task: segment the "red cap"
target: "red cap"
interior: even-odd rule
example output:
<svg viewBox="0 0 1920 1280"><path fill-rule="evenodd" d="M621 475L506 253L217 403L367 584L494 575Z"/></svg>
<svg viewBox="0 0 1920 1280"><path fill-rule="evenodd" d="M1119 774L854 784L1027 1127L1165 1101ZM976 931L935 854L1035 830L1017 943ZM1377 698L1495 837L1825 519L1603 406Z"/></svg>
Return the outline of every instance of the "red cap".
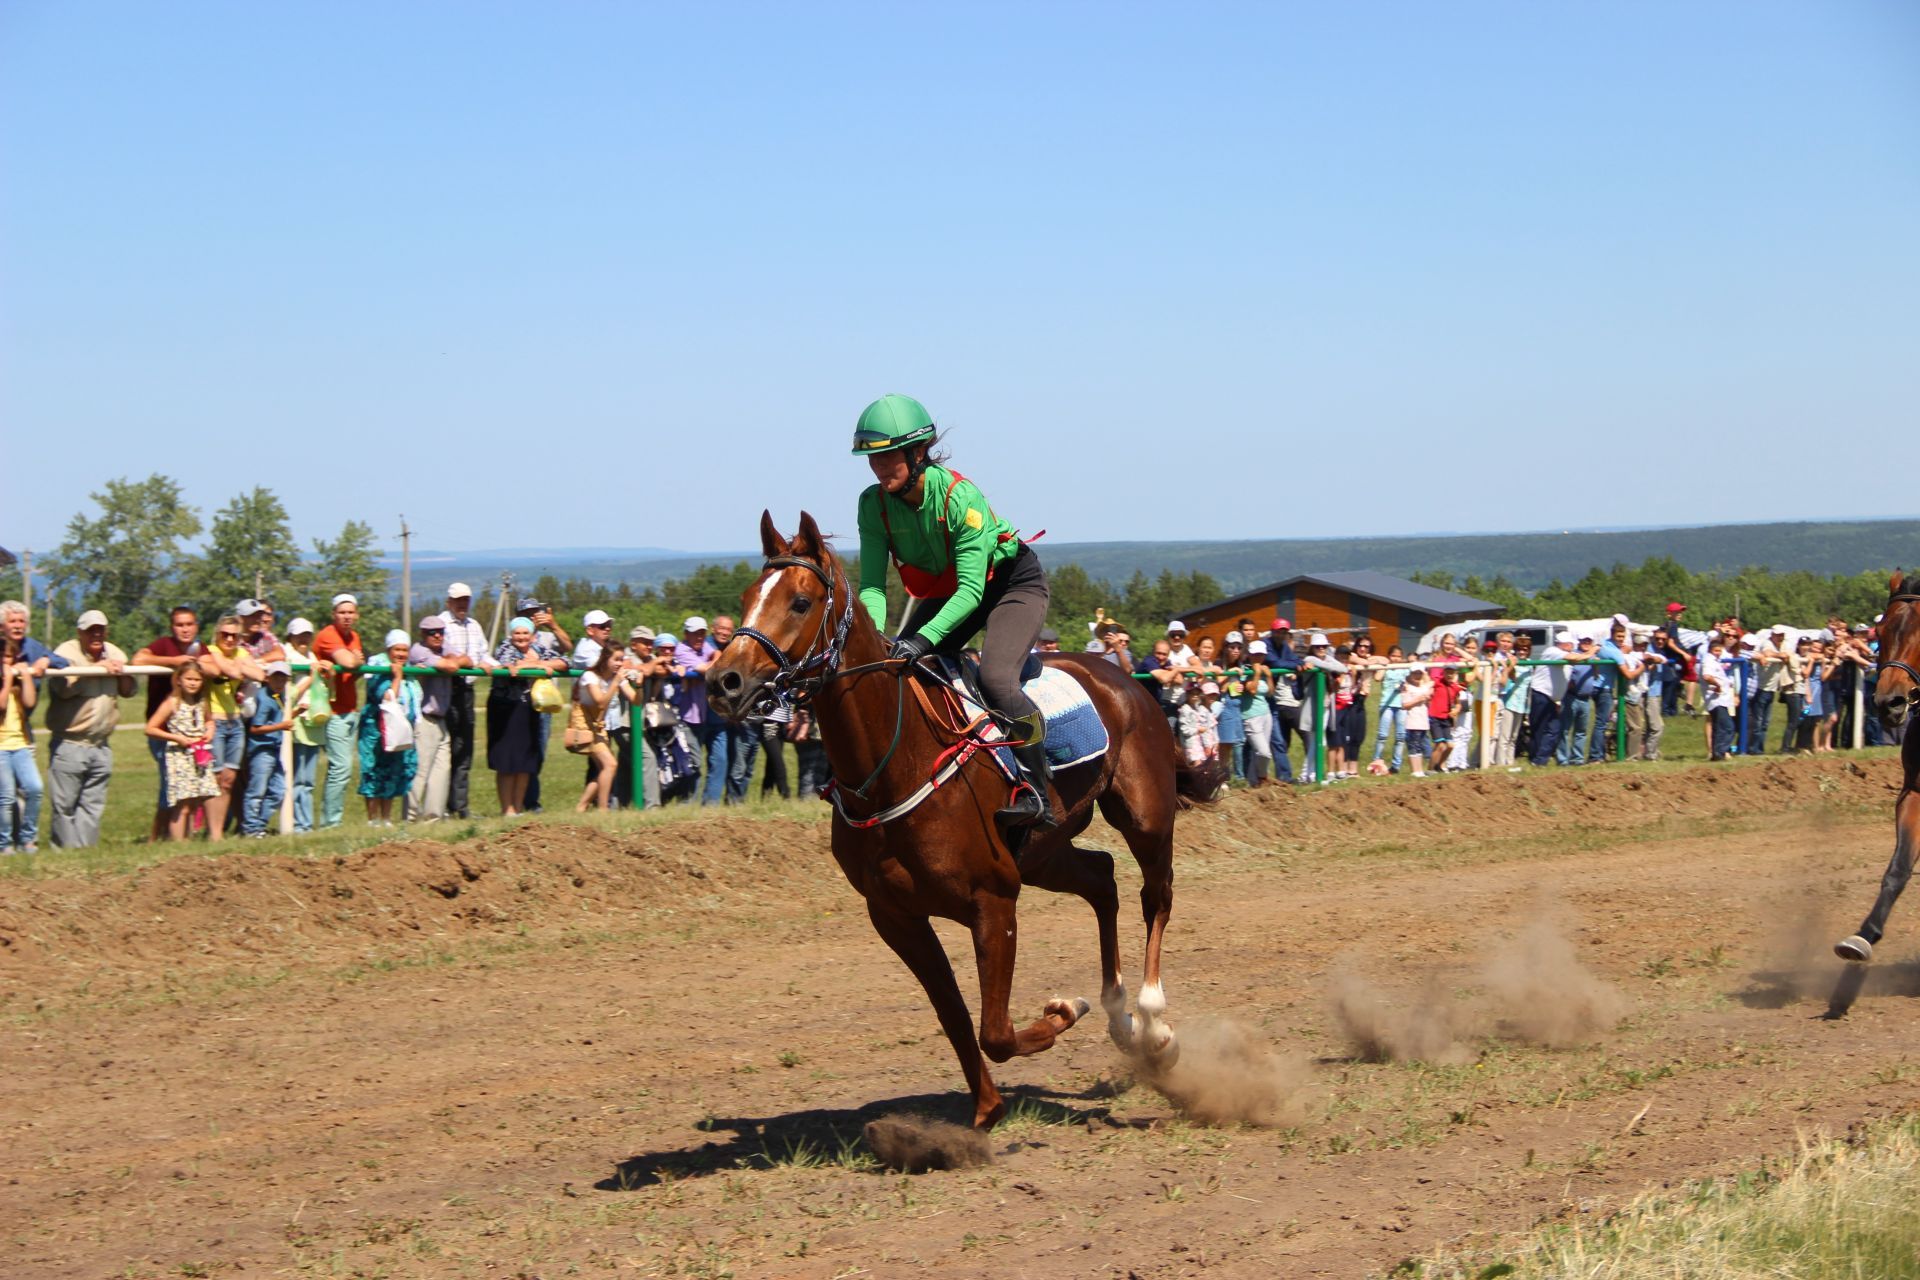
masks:
<svg viewBox="0 0 1920 1280"><path fill-rule="evenodd" d="M1670 602L1667 607L1667 613L1670 615L1676 615L1685 611L1686 606L1678 602Z"/></svg>
<svg viewBox="0 0 1920 1280"><path fill-rule="evenodd" d="M1291 629L1291 623L1286 619L1281 617L1277 617L1273 619L1270 629L1274 630Z"/></svg>

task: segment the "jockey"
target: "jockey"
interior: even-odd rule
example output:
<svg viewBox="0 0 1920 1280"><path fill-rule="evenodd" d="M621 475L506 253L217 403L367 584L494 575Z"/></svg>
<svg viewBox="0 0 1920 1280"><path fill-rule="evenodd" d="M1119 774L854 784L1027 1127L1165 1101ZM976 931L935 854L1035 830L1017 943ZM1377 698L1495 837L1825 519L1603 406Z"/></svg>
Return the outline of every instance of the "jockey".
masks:
<svg viewBox="0 0 1920 1280"><path fill-rule="evenodd" d="M1036 554L992 510L981 491L933 452L939 436L929 413L916 399L890 394L868 405L856 424L852 452L867 458L877 482L862 492L858 508L861 568L859 596L878 629L886 632L886 565L891 558L911 599L889 657L913 661L935 651L956 657L968 640L984 629L979 662L981 688L992 708L1017 723L1009 742L1032 783L995 816L1006 825L1055 825L1050 807L1044 717L1021 688L1020 673L1045 621L1049 603L1048 580Z"/></svg>

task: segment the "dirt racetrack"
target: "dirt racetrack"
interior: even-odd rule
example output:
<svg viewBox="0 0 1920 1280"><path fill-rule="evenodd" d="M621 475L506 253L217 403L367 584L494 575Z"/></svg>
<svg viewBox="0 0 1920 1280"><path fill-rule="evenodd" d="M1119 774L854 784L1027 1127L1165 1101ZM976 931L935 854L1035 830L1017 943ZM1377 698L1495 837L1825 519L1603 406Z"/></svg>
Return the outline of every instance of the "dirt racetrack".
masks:
<svg viewBox="0 0 1920 1280"><path fill-rule="evenodd" d="M1048 1053L995 1068L1014 1107L989 1167L909 1176L875 1170L858 1138L864 1121L895 1112L967 1115L955 1062L918 987L871 933L859 903L831 866L820 815L666 822L610 831L535 824L456 845L401 841L342 858L182 857L125 876L0 879L0 1179L0 1276L247 1275L1115 1276L1367 1276L1444 1242L1597 1211L1654 1184L1733 1171L1793 1150L1797 1135L1920 1105L1914 1024L1920 975L1910 902L1856 990L1824 947L1856 925L1888 856L1896 762L1884 754L1707 767L1450 778L1427 785L1244 794L1182 817L1167 991L1191 1070L1279 1094L1272 1126L1203 1125L1135 1078L1095 1015ZM1016 1014L1056 993L1098 995L1092 920L1077 900L1024 896ZM969 946L948 926L945 936L974 998ZM1129 927L1124 955L1137 988L1140 934ZM1223 1065L1217 1046L1237 1038L1252 1055Z"/></svg>

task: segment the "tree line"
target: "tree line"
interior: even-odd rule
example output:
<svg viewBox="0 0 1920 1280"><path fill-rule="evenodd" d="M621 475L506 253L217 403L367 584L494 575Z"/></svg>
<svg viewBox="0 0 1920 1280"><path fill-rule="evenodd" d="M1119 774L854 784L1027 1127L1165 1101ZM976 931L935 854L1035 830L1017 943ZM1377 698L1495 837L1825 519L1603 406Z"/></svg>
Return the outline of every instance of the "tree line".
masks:
<svg viewBox="0 0 1920 1280"><path fill-rule="evenodd" d="M1669 601L1687 604L1689 624L1700 627L1706 620L1736 615L1754 629L1781 623L1792 626L1817 625L1834 613L1850 621L1869 621L1885 608L1890 570L1824 575L1803 570L1775 572L1763 567L1746 567L1731 573L1691 572L1671 556L1649 556L1639 567L1617 563L1605 569L1595 566L1571 584L1555 577L1536 593L1523 592L1502 574L1485 581L1473 574L1458 580L1442 569L1411 574L1413 581L1498 603L1506 615L1555 619L1600 617L1623 611L1638 622L1664 622Z"/></svg>
<svg viewBox="0 0 1920 1280"><path fill-rule="evenodd" d="M362 633L378 635L399 622L392 574L382 567L371 526L349 518L335 537L300 548L281 498L260 485L237 495L204 521L171 477L156 474L139 481L113 479L91 497L97 511L73 516L60 547L35 569L35 609L44 608L50 583L56 638L65 636L79 612L94 607L108 613L116 640L138 643L163 632L170 608L184 603L211 620L256 593L275 604L280 625L301 614L324 626L333 594L347 590L359 596ZM1623 611L1638 620L1662 620L1669 600L1685 602L1693 621L1737 612L1752 625L1817 623L1836 612L1850 620L1870 619L1885 606L1887 571L1826 575L1752 567L1730 573L1692 572L1671 556L1653 556L1636 566L1593 567L1571 584L1556 578L1528 593L1504 575L1456 577L1441 568L1414 572L1412 580L1496 603L1509 616L1596 617ZM759 565L746 561L709 565L645 589L548 574L511 588L508 612L522 594L541 598L576 638L585 611L605 608L623 630L641 622L659 631L678 631L687 615L737 614L742 594L758 575ZM1067 648L1079 648L1097 608L1129 626L1141 640L1158 635L1167 621L1228 594L1209 571L1164 569L1155 577L1137 569L1123 583L1095 577L1077 563L1049 565L1052 600L1049 619ZM415 595L413 618L442 608L445 583L435 581ZM476 580L475 615L493 624L498 600L490 584ZM896 575L888 575L888 620L898 622L906 600ZM0 596L19 598L22 588L19 565L0 571ZM855 583L860 569L856 557L847 565Z"/></svg>

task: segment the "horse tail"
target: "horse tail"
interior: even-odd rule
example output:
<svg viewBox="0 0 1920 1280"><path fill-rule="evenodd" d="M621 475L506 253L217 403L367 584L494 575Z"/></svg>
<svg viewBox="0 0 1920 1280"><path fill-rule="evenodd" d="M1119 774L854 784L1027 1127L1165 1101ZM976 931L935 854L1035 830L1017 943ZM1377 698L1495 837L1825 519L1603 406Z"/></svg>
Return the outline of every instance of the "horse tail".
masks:
<svg viewBox="0 0 1920 1280"><path fill-rule="evenodd" d="M1182 809L1188 809L1200 804L1211 804L1226 793L1228 777L1226 766L1217 759L1208 759L1195 764L1182 759L1176 765L1176 785L1178 805Z"/></svg>

